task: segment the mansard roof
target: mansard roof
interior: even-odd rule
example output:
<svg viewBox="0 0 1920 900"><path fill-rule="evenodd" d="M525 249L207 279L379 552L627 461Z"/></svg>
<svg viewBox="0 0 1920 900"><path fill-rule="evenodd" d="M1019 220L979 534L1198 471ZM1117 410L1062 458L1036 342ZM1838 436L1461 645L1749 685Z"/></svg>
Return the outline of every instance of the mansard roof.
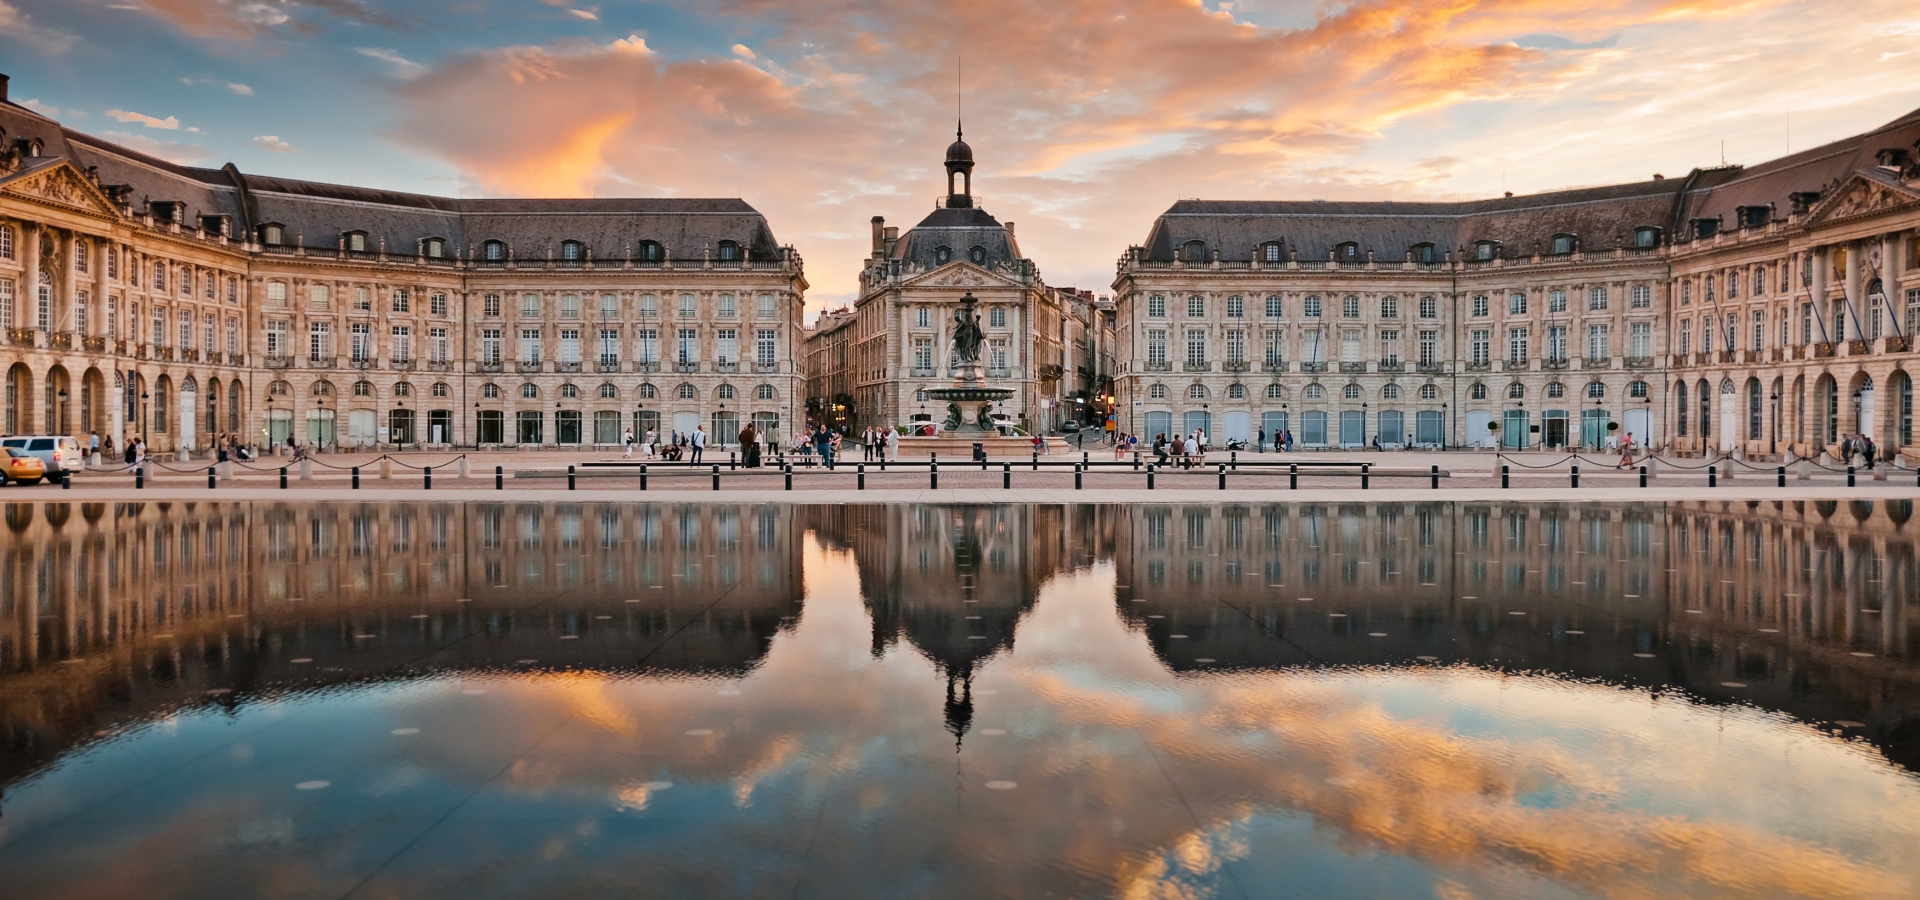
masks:
<svg viewBox="0 0 1920 900"><path fill-rule="evenodd" d="M260 224L282 225L287 243L302 235L309 246L330 247L347 231L366 231L369 243L397 254L413 254L421 240L440 237L462 256L486 240L506 241L517 258L543 258L564 240L581 241L596 258L619 258L645 240L663 244L672 259L700 259L726 241L736 242L750 259L774 259L781 250L764 217L744 200L733 198L595 198L561 199L456 198L242 173L231 164L215 169L175 164L69 128L16 104L0 100L0 127L8 144L22 137L41 141L43 157L68 159L83 171L91 170L102 185L130 185L129 201L137 211L153 200L183 203L188 223L203 215L229 216L236 233L247 233Z"/></svg>
<svg viewBox="0 0 1920 900"><path fill-rule="evenodd" d="M967 259L970 249L978 245L986 251L985 266L990 268L1000 263L1021 258L1017 243L1006 227L982 208L941 208L935 210L901 237L894 247L891 258L917 262L929 270L955 259ZM937 250L944 246L951 251L951 260L939 260Z"/></svg>

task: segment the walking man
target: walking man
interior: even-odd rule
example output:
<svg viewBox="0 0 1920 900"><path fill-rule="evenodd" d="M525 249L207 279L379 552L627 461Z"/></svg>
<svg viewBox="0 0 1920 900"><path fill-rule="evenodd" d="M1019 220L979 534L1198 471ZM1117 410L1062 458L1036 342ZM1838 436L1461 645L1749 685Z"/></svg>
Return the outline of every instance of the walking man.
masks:
<svg viewBox="0 0 1920 900"><path fill-rule="evenodd" d="M690 444L692 448L690 464L698 464L702 461L704 447L708 438L704 430L704 425L699 425L691 436Z"/></svg>

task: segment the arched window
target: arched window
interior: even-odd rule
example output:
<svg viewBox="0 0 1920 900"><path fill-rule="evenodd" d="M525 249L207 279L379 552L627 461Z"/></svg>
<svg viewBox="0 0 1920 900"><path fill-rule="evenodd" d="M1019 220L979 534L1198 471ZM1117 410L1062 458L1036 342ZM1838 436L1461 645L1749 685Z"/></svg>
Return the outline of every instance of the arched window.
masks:
<svg viewBox="0 0 1920 900"><path fill-rule="evenodd" d="M500 389L497 384L487 383L482 386L482 397L489 399L496 399L500 397Z"/></svg>
<svg viewBox="0 0 1920 900"><path fill-rule="evenodd" d="M1186 393L1187 399L1206 399L1208 395L1205 385L1195 384L1189 386Z"/></svg>
<svg viewBox="0 0 1920 900"><path fill-rule="evenodd" d="M1400 389L1398 385L1392 384L1388 384L1383 387L1381 393L1382 400L1395 400L1400 399Z"/></svg>
<svg viewBox="0 0 1920 900"><path fill-rule="evenodd" d="M265 224L260 227L261 244L268 246L279 246L284 242L282 225L274 224Z"/></svg>
<svg viewBox="0 0 1920 900"><path fill-rule="evenodd" d="M1428 264L1439 262L1437 247L1431 243L1418 243L1411 248L1411 258L1418 263Z"/></svg>
<svg viewBox="0 0 1920 900"><path fill-rule="evenodd" d="M1565 390L1563 383L1557 382L1550 382L1546 387L1546 397L1551 398L1559 398L1564 397Z"/></svg>
<svg viewBox="0 0 1920 900"><path fill-rule="evenodd" d="M1633 399L1640 399L1648 397L1648 384L1644 381L1635 381L1630 383L1628 387L1629 393L1629 397Z"/></svg>
<svg viewBox="0 0 1920 900"><path fill-rule="evenodd" d="M935 248L935 260L937 264L944 264L950 261L952 257L952 249L944 245Z"/></svg>
<svg viewBox="0 0 1920 900"><path fill-rule="evenodd" d="M1498 241L1481 241L1475 243L1475 259L1484 261L1493 259L1498 255L1499 247Z"/></svg>
<svg viewBox="0 0 1920 900"><path fill-rule="evenodd" d="M1507 397L1510 399L1519 399L1524 398L1525 394L1524 386L1518 382L1511 383L1507 390Z"/></svg>
<svg viewBox="0 0 1920 900"><path fill-rule="evenodd" d="M395 384L393 390L394 395L398 397L408 397L412 396L412 387L410 383L402 381Z"/></svg>
<svg viewBox="0 0 1920 900"><path fill-rule="evenodd" d="M330 382L322 380L314 383L311 387L310 392L313 396L333 396L333 387Z"/></svg>
<svg viewBox="0 0 1920 900"><path fill-rule="evenodd" d="M425 255L430 258L443 258L445 254L445 243L443 239L439 238L429 238L424 243Z"/></svg>
<svg viewBox="0 0 1920 900"><path fill-rule="evenodd" d="M721 241L718 245L718 259L721 261L734 261L740 258L739 245L732 241Z"/></svg>
<svg viewBox="0 0 1920 900"><path fill-rule="evenodd" d="M483 260L490 262L499 262L505 259L506 251L504 242L496 240L488 240L483 245Z"/></svg>
<svg viewBox="0 0 1920 900"><path fill-rule="evenodd" d="M638 249L639 258L642 262L653 263L660 263L664 258L664 252L662 246L658 242L648 240L640 242Z"/></svg>
<svg viewBox="0 0 1920 900"><path fill-rule="evenodd" d="M735 399L735 388L729 384L723 384L718 387L716 394L717 399L724 400L728 400Z"/></svg>
<svg viewBox="0 0 1920 900"><path fill-rule="evenodd" d="M432 397L443 398L450 396L450 386L444 382L437 382L432 385L430 393Z"/></svg>
<svg viewBox="0 0 1920 900"><path fill-rule="evenodd" d="M368 248L367 234L362 231L348 231L343 236L345 249L351 252L365 252Z"/></svg>
<svg viewBox="0 0 1920 900"><path fill-rule="evenodd" d="M696 391L693 385L684 383L678 386L676 390L677 399L686 400L696 399Z"/></svg>
<svg viewBox="0 0 1920 900"><path fill-rule="evenodd" d="M577 399L579 395L579 390L576 384L569 383L561 385L560 392L562 399Z"/></svg>
<svg viewBox="0 0 1920 900"><path fill-rule="evenodd" d="M1359 245L1354 242L1343 242L1335 246L1335 258L1341 262L1357 262L1359 258Z"/></svg>
<svg viewBox="0 0 1920 900"><path fill-rule="evenodd" d="M1419 394L1419 398L1423 400L1430 400L1437 399L1437 386L1430 384L1420 386Z"/></svg>
<svg viewBox="0 0 1920 900"><path fill-rule="evenodd" d="M603 399L618 399L618 387L611 383L603 383L599 388L599 397Z"/></svg>
<svg viewBox="0 0 1920 900"><path fill-rule="evenodd" d="M638 390L638 395L640 399L655 399L657 396L657 390L655 386L649 383L641 384Z"/></svg>
<svg viewBox="0 0 1920 900"><path fill-rule="evenodd" d="M1470 399L1479 400L1483 400L1487 398L1487 390L1484 384L1477 383L1470 386L1469 394Z"/></svg>
<svg viewBox="0 0 1920 900"><path fill-rule="evenodd" d="M153 266L153 273L152 290L157 293L165 292L167 288L167 269L164 262L156 261Z"/></svg>
<svg viewBox="0 0 1920 900"><path fill-rule="evenodd" d="M1268 384L1265 394L1267 399L1284 399L1284 388L1278 383Z"/></svg>
<svg viewBox="0 0 1920 900"><path fill-rule="evenodd" d="M1245 389L1244 385L1238 384L1231 384L1228 389L1228 399L1245 399Z"/></svg>
<svg viewBox="0 0 1920 900"><path fill-rule="evenodd" d="M1166 386L1162 384L1155 384L1150 386L1149 393L1150 399L1166 399L1168 395Z"/></svg>
<svg viewBox="0 0 1920 900"><path fill-rule="evenodd" d="M771 400L775 399L775 392L774 387L770 384L763 384L756 387L755 392L756 399L761 400Z"/></svg>
<svg viewBox="0 0 1920 900"><path fill-rule="evenodd" d="M976 245L969 249L969 258L974 264L984 266L987 260L987 253L984 247Z"/></svg>
<svg viewBox="0 0 1920 900"><path fill-rule="evenodd" d="M1362 396L1362 388L1357 384L1349 384L1343 387L1343 398L1349 400L1359 400Z"/></svg>
<svg viewBox="0 0 1920 900"><path fill-rule="evenodd" d="M569 262L576 262L583 259L583 245L577 240L566 240L561 243L561 260Z"/></svg>
<svg viewBox="0 0 1920 900"><path fill-rule="evenodd" d="M521 397L528 399L537 399L540 394L538 386L533 383L529 382L524 384L521 389Z"/></svg>
<svg viewBox="0 0 1920 900"><path fill-rule="evenodd" d="M1638 248L1650 248L1658 246L1660 242L1661 230L1655 227L1644 226L1636 229L1634 233L1634 245Z"/></svg>
<svg viewBox="0 0 1920 900"><path fill-rule="evenodd" d="M289 383L283 380L277 380L270 383L268 387L268 394L271 396L286 396L291 394L291 387Z"/></svg>
<svg viewBox="0 0 1920 900"><path fill-rule="evenodd" d="M1606 388L1603 382L1597 381L1593 381L1588 384L1586 394L1589 399L1597 399L1604 398L1606 394Z"/></svg>
<svg viewBox="0 0 1920 900"><path fill-rule="evenodd" d="M1304 392L1307 400L1319 400L1323 398L1324 394L1324 389L1322 385L1316 383L1307 385Z"/></svg>

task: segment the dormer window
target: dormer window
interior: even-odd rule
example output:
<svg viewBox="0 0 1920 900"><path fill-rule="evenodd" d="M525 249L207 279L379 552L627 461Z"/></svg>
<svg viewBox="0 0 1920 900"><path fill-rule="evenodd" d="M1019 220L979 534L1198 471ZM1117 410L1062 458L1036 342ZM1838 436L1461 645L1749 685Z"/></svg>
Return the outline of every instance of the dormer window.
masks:
<svg viewBox="0 0 1920 900"><path fill-rule="evenodd" d="M505 246L503 242L495 240L485 241L483 248L483 259L488 262L499 262L505 260Z"/></svg>
<svg viewBox="0 0 1920 900"><path fill-rule="evenodd" d="M740 257L739 247L734 241L721 241L718 246L718 260L725 262L737 261Z"/></svg>
<svg viewBox="0 0 1920 900"><path fill-rule="evenodd" d="M283 227L278 224L264 224L259 228L261 244L268 246L280 246L283 242Z"/></svg>
<svg viewBox="0 0 1920 900"><path fill-rule="evenodd" d="M935 249L934 257L937 264L944 264L950 261L952 257L952 252L951 248L944 246L940 246Z"/></svg>
<svg viewBox="0 0 1920 900"><path fill-rule="evenodd" d="M345 249L351 252L365 252L367 248L367 236L365 232L353 231L343 234Z"/></svg>
<svg viewBox="0 0 1920 900"><path fill-rule="evenodd" d="M1475 260L1486 261L1491 260L1497 257L1499 250L1499 243L1495 241L1480 241L1475 244Z"/></svg>
<svg viewBox="0 0 1920 900"><path fill-rule="evenodd" d="M1418 263L1428 264L1438 262L1436 246L1431 243L1421 243L1414 245L1411 249L1411 255L1413 260Z"/></svg>
<svg viewBox="0 0 1920 900"><path fill-rule="evenodd" d="M424 250L427 257L436 259L445 257L445 243L443 239L437 238L429 238L424 243Z"/></svg>
<svg viewBox="0 0 1920 900"><path fill-rule="evenodd" d="M1770 223L1772 210L1771 205L1767 206L1741 206L1736 211L1736 217L1740 228L1764 228Z"/></svg>
<svg viewBox="0 0 1920 900"><path fill-rule="evenodd" d="M1551 254L1556 255L1567 255L1573 253L1577 247L1577 239L1574 234L1556 234L1551 240Z"/></svg>
<svg viewBox="0 0 1920 900"><path fill-rule="evenodd" d="M1182 253L1185 263L1206 263L1207 252L1206 245L1200 241L1191 241L1184 245Z"/></svg>
<svg viewBox="0 0 1920 900"><path fill-rule="evenodd" d="M1359 249L1356 242L1344 242L1335 247L1335 258L1341 262L1357 262L1359 258Z"/></svg>
<svg viewBox="0 0 1920 900"><path fill-rule="evenodd" d="M572 262L580 261L583 257L583 246L579 241L567 240L561 244L561 257L563 261Z"/></svg>
<svg viewBox="0 0 1920 900"><path fill-rule="evenodd" d="M987 259L987 253L984 247L976 245L969 250L969 259L976 265L985 266Z"/></svg>
<svg viewBox="0 0 1920 900"><path fill-rule="evenodd" d="M1719 219L1715 218L1699 218L1692 220L1695 239L1710 239L1717 236L1720 224Z"/></svg>
<svg viewBox="0 0 1920 900"><path fill-rule="evenodd" d="M1652 248L1658 246L1660 242L1660 229L1648 226L1643 226L1634 231L1634 247L1639 248Z"/></svg>
<svg viewBox="0 0 1920 900"><path fill-rule="evenodd" d="M1275 263L1283 261L1283 246L1281 242L1276 241L1264 244L1262 248L1262 260L1269 263Z"/></svg>

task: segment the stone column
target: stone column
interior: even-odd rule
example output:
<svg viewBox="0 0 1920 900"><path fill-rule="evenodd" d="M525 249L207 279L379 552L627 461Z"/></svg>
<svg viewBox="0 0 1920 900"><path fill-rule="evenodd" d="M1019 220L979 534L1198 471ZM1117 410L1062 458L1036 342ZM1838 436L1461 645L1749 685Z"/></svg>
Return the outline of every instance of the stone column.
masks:
<svg viewBox="0 0 1920 900"><path fill-rule="evenodd" d="M1830 310L1828 304L1828 283L1830 268L1828 247L1817 247L1811 253L1812 279L1809 298L1816 318L1816 327L1813 333L1816 340L1837 341L1842 338L1830 334Z"/></svg>
<svg viewBox="0 0 1920 900"><path fill-rule="evenodd" d="M1866 267L1861 257L1866 251L1866 241L1853 241L1848 244L1845 256L1844 286L1845 290L1844 301L1847 310L1845 340L1865 339L1866 335L1864 328L1863 310Z"/></svg>
<svg viewBox="0 0 1920 900"><path fill-rule="evenodd" d="M88 314L89 332L98 335L105 335L104 324L104 314L108 291L107 268L104 255L112 250L109 242L91 242L90 258L89 262L92 267L93 283Z"/></svg>
<svg viewBox="0 0 1920 900"><path fill-rule="evenodd" d="M38 295L39 275L42 263L40 252L40 234L38 224L22 221L20 231L22 242L22 285L16 296L16 327L38 327ZM26 421L22 421L23 431L27 430Z"/></svg>

